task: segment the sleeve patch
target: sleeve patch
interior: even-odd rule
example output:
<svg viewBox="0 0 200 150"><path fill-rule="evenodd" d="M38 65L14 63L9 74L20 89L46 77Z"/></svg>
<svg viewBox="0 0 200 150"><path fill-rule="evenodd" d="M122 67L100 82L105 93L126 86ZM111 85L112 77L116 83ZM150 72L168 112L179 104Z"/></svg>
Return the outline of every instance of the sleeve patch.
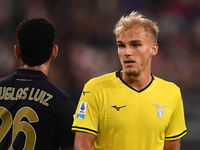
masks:
<svg viewBox="0 0 200 150"><path fill-rule="evenodd" d="M78 111L77 118L84 119L86 114L87 103L85 102L81 102L80 106Z"/></svg>

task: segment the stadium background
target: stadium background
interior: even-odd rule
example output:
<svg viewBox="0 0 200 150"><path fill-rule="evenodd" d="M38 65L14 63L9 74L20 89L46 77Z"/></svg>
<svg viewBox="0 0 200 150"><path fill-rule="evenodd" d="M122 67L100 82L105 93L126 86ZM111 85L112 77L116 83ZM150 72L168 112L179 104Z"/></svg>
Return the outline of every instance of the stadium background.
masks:
<svg viewBox="0 0 200 150"><path fill-rule="evenodd" d="M82 89L85 82L94 77L117 70L121 68L117 54L117 47L115 41L115 37L112 31L114 26L121 16L129 14L133 10L141 12L144 15L158 23L160 30L158 41L160 47L158 55L153 58L153 62L152 73L157 76L169 81L176 83L182 90L188 134L182 138L182 142L181 150L199 150L200 146L200 55L200 0L169 0L165 1L159 0L72 0L34 0L30 1L24 0L0 0L0 77L8 75L14 72L19 66L19 61L14 57L13 48L16 43L15 31L18 24L26 18L36 16L41 16L49 19L57 27L57 35L55 44L59 45L59 53L58 57L52 64L49 78L51 82L71 96L75 104L77 104Z"/></svg>

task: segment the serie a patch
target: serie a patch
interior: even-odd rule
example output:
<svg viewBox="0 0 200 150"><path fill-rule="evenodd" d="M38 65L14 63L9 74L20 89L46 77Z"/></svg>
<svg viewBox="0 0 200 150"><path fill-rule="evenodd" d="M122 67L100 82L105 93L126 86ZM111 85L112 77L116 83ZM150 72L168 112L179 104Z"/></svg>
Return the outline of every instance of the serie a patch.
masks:
<svg viewBox="0 0 200 150"><path fill-rule="evenodd" d="M86 112L87 104L86 102L81 102L80 107L79 105L79 110L77 115L77 119L78 118L84 119L85 117Z"/></svg>

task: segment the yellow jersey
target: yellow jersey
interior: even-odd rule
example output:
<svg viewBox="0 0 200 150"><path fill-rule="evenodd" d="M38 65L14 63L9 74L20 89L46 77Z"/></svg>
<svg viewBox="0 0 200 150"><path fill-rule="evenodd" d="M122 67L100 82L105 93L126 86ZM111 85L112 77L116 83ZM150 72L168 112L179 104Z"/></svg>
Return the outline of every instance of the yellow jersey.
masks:
<svg viewBox="0 0 200 150"><path fill-rule="evenodd" d="M119 71L111 73L92 79L88 82L85 85L80 98L75 115L72 131L81 131L90 133L97 136L93 145L94 149L99 150L163 150L164 142L166 140L173 140L178 139L185 135L187 131L185 123L184 112L181 94L179 87L172 82L168 82L152 75L152 80L147 87L140 91L135 90L129 86L120 78L120 69Z"/></svg>

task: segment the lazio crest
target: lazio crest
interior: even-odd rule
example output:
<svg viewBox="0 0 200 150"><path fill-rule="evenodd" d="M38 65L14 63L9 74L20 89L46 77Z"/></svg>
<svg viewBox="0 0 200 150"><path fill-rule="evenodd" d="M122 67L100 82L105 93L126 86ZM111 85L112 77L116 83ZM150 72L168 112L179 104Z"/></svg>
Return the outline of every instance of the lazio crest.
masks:
<svg viewBox="0 0 200 150"><path fill-rule="evenodd" d="M162 118L164 113L163 112L163 108L167 107L167 105L161 105L161 106L158 104L157 104L151 103L158 108L157 110L157 114L159 118Z"/></svg>

